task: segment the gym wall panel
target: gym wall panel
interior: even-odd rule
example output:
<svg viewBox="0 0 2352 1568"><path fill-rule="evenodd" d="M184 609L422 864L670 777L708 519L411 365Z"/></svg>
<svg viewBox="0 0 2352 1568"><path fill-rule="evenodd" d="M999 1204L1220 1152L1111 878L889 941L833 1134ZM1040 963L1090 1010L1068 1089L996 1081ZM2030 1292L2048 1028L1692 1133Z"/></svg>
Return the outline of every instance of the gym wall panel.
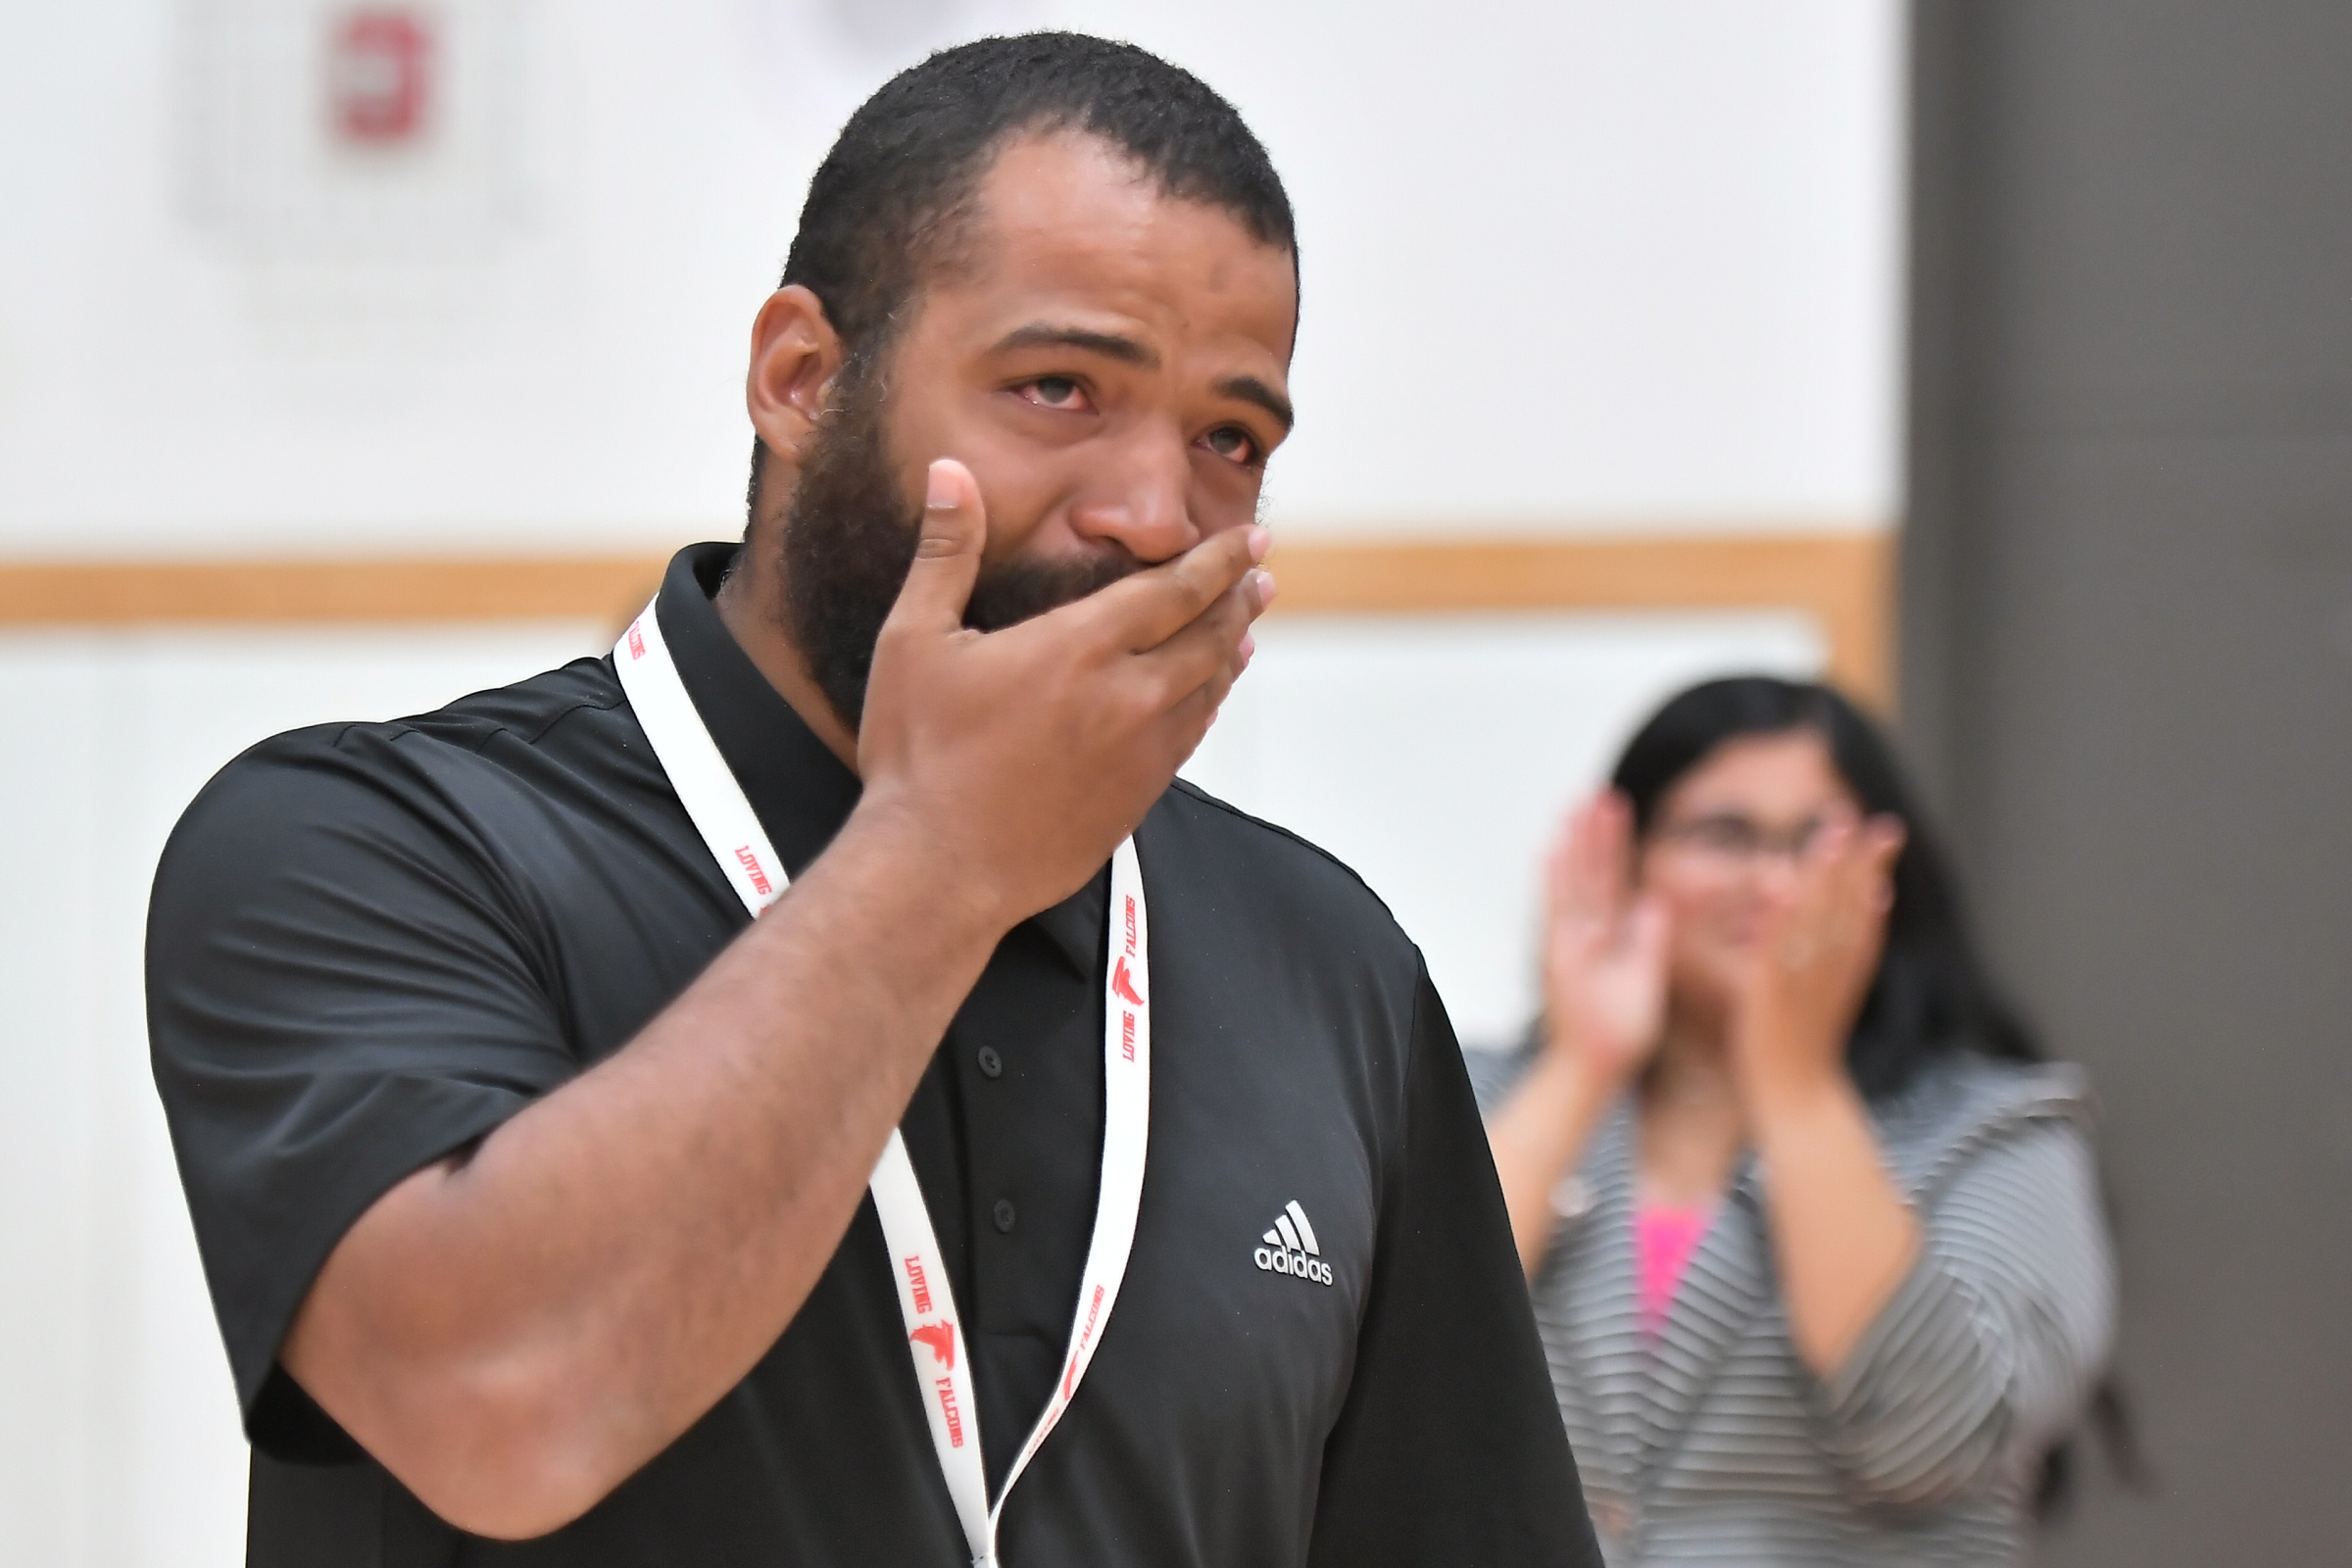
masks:
<svg viewBox="0 0 2352 1568"><path fill-rule="evenodd" d="M1212 792L1329 850L1364 878L1422 948L1460 1037L1472 1047L1512 1042L1535 1012L1541 862L1567 807L1604 781L1613 755L1651 707L1690 681L1734 668L1803 676L1819 672L1823 650L1819 628L1795 612L1289 617L1261 622L1258 655L1185 774Z"/></svg>
<svg viewBox="0 0 2352 1568"><path fill-rule="evenodd" d="M2267 0L2228 7L2124 1L1920 0L1918 23L1911 507L1904 568L1905 728L1952 822L1990 957L2053 1051L2088 1067L2102 1102L2101 1159L2116 1212L2123 1281L2118 1368L2151 1475L2134 1491L2086 1461L2082 1496L2042 1553L2052 1568L2344 1562L2352 1535L2352 1361L2341 1346L2352 1260L2340 1238L2351 1198L2352 826L2352 11L2337 0Z"/></svg>
<svg viewBox="0 0 2352 1568"><path fill-rule="evenodd" d="M318 146L319 36L343 0L95 0L0 14L0 184L10 219L0 288L0 554L42 557L655 550L735 526L751 437L740 395L749 323L788 246L807 178L843 117L870 86L935 42L995 28L1062 24L1135 37L1197 69L1252 118L1291 185L1302 234L1303 311L1294 375L1301 425L1272 472L1270 514L1296 531L1884 528L1896 508L1901 8L1891 0L1600 0L1157 5L1139 0L473 0L436 7L450 124L412 155Z"/></svg>
<svg viewBox="0 0 2352 1568"><path fill-rule="evenodd" d="M18 1563L224 1567L242 1561L245 1453L225 1360L220 1347L147 1059L141 965L147 892L164 840L185 805L217 768L260 737L306 723L415 712L601 646L602 627L555 623L455 629L81 631L0 634L0 727L11 739L0 798L0 1557Z"/></svg>

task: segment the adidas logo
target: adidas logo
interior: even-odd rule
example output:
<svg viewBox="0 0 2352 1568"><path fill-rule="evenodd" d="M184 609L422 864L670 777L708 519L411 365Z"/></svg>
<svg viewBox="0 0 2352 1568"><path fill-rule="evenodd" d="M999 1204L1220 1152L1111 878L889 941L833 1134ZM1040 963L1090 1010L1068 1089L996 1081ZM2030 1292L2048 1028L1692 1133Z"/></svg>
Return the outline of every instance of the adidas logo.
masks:
<svg viewBox="0 0 2352 1568"><path fill-rule="evenodd" d="M1252 1251L1256 1268L1313 1282L1329 1287L1335 1282L1331 1266L1321 1259L1315 1233L1300 1205L1292 1200L1277 1218L1273 1228L1263 1233L1262 1244Z"/></svg>

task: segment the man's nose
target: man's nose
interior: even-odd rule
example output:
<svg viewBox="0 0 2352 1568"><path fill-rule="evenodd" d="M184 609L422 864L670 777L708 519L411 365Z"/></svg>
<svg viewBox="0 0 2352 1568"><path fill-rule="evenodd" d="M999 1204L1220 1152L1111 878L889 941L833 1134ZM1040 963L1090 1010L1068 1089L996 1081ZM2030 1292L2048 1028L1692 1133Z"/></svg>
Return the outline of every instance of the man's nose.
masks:
<svg viewBox="0 0 2352 1568"><path fill-rule="evenodd" d="M1072 527L1082 537L1113 540L1148 565L1168 560L1197 544L1201 535L1190 513L1190 451L1182 438L1158 435L1127 444L1082 496L1072 514Z"/></svg>

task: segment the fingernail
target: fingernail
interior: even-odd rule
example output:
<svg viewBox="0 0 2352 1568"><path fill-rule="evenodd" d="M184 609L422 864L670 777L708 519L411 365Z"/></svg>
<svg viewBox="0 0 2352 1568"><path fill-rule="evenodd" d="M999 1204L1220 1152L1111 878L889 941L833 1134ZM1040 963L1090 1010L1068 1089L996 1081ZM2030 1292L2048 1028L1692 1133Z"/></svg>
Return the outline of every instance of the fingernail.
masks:
<svg viewBox="0 0 2352 1568"><path fill-rule="evenodd" d="M1238 651L1245 663L1253 657L1256 646L1252 635L1245 634L1239 645Z"/></svg>
<svg viewBox="0 0 2352 1568"><path fill-rule="evenodd" d="M1277 589L1276 581L1271 573L1261 568L1253 572L1258 608L1261 612L1271 605L1276 596Z"/></svg>
<svg viewBox="0 0 2352 1568"><path fill-rule="evenodd" d="M932 463L927 471L926 510L953 510L957 504L956 488L944 460Z"/></svg>
<svg viewBox="0 0 2352 1568"><path fill-rule="evenodd" d="M1262 524L1252 524L1249 538L1249 552L1253 563L1262 562L1270 547L1271 537L1270 530Z"/></svg>

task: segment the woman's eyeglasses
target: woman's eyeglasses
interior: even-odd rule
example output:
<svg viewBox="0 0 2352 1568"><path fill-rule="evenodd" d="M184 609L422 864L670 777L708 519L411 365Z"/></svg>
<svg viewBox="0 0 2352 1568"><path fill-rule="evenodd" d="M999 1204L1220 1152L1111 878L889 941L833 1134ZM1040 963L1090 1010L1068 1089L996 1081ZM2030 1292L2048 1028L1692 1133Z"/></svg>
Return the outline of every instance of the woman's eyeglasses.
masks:
<svg viewBox="0 0 2352 1568"><path fill-rule="evenodd" d="M1652 835L1657 841L1675 844L1706 858L1747 868L1770 857L1795 861L1800 858L1825 826L1823 817L1809 817L1787 829L1773 829L1743 814L1721 811L1657 826Z"/></svg>

